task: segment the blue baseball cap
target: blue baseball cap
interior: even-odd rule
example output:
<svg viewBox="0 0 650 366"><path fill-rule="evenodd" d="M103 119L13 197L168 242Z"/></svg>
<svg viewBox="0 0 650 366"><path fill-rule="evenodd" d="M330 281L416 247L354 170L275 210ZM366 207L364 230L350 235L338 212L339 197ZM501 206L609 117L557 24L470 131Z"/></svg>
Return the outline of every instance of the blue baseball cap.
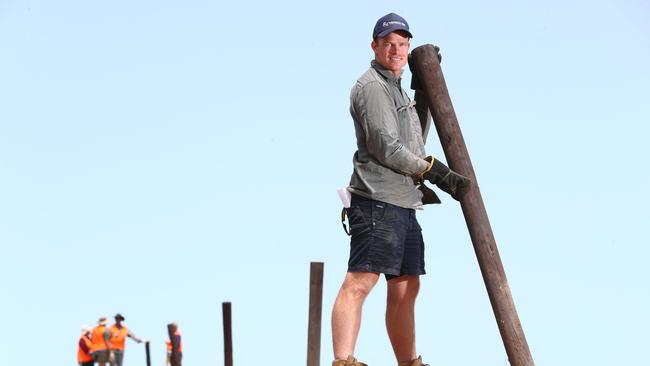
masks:
<svg viewBox="0 0 650 366"><path fill-rule="evenodd" d="M380 37L384 37L390 33L396 31L403 31L408 34L409 38L413 38L413 37L409 30L409 26L406 20L400 16L394 13L390 13L380 18L378 21L377 21L373 31L373 39Z"/></svg>

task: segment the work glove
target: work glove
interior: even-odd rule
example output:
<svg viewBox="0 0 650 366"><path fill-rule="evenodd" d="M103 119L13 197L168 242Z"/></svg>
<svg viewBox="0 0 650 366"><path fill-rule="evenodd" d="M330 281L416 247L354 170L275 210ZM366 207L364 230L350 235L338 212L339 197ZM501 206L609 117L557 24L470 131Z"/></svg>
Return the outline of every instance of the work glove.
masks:
<svg viewBox="0 0 650 366"><path fill-rule="evenodd" d="M439 198L435 192L430 188L426 186L423 182L421 182L418 189L422 192L423 196L421 200L424 205L429 204L437 204L441 203L440 199Z"/></svg>
<svg viewBox="0 0 650 366"><path fill-rule="evenodd" d="M414 90L422 90L422 89L419 78L418 77L415 65L412 59L412 55L410 53L408 56L408 64L412 75L411 84L411 89ZM442 56L440 52L440 47L433 45L435 51L439 61L441 64Z"/></svg>
<svg viewBox="0 0 650 366"><path fill-rule="evenodd" d="M423 173L422 177L452 196L457 201L469 190L471 183L470 179L449 169L447 166L431 156L429 156L424 159L431 164L430 165L429 169Z"/></svg>

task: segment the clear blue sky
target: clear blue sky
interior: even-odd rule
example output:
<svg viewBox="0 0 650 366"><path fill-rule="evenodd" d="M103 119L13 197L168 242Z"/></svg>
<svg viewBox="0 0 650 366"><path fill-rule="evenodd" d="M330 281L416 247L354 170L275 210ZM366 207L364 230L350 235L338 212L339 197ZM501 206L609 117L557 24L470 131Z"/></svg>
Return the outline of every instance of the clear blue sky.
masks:
<svg viewBox="0 0 650 366"><path fill-rule="evenodd" d="M474 166L522 324L537 365L650 365L650 289L648 284L650 180L647 161L650 151L650 5L642 0L393 2L389 1L274 2L0 0L0 292L2 364L74 364L80 326L120 311L135 334L151 339L154 365L163 365L167 322L178 321L185 340L184 365L222 364L221 302L233 302L235 364L305 364L309 261L325 261L322 364L331 362L329 318L331 307L346 268L348 242L337 219L341 207L334 189L348 183L356 140L347 105L350 87L371 61L370 38L375 19L393 10L408 19L414 36L412 47L433 42L442 48L445 77ZM443 196L443 204L418 213L427 246L427 269L417 307L418 350L431 365L506 365L506 356L458 204ZM371 365L392 365L393 357L383 323L385 284L382 280L367 301L356 355ZM144 364L144 346L128 343L125 365ZM433 131L426 146L429 153L441 155L439 141ZM409 86L410 74L405 72L403 86Z"/></svg>

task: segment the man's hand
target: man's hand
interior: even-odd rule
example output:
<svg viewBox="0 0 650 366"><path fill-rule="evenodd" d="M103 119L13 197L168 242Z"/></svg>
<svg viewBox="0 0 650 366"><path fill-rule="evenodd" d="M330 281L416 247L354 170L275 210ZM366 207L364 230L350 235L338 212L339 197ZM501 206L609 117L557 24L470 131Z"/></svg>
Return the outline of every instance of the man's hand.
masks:
<svg viewBox="0 0 650 366"><path fill-rule="evenodd" d="M430 163L429 169L423 173L423 178L436 185L441 189L452 196L457 201L469 190L471 183L470 179L449 169L447 166L430 156L424 159Z"/></svg>

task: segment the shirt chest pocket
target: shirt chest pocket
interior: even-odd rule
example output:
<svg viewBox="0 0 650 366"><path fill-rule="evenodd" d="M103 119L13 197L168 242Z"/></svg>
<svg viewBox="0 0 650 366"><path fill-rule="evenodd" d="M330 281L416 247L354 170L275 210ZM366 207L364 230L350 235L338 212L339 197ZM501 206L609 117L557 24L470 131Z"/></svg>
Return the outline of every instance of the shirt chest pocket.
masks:
<svg viewBox="0 0 650 366"><path fill-rule="evenodd" d="M413 146L409 146L410 150L417 153L424 153L424 151L419 151L423 146L424 144L422 136L423 134L419 118L415 106L415 102L412 101L407 104L397 107L397 113L400 127L399 128L400 137L404 143L408 141L412 142Z"/></svg>

